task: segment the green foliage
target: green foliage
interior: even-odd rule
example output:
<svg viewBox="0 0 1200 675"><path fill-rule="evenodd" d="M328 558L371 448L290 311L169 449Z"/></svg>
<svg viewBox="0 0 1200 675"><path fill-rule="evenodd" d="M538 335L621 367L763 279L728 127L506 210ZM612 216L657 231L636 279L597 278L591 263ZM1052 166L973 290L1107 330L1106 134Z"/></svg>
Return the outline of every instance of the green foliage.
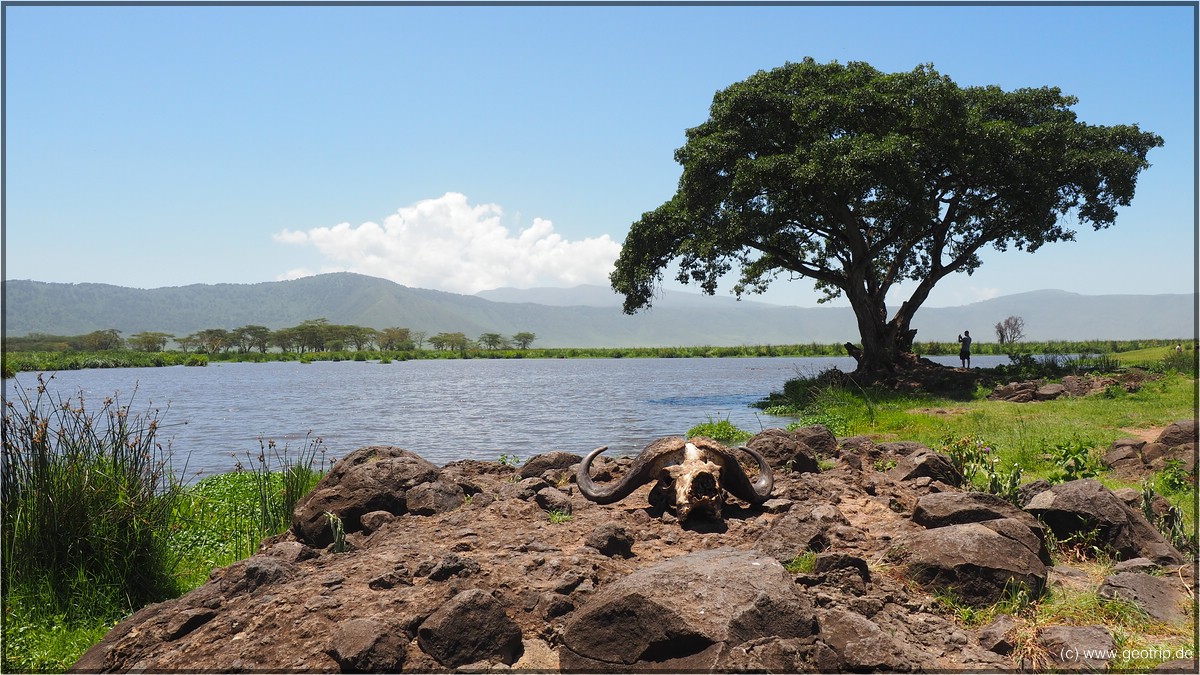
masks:
<svg viewBox="0 0 1200 675"><path fill-rule="evenodd" d="M274 440L259 439L260 451L257 456L248 456L257 491L257 506L255 519L261 538L284 532L290 525L293 512L298 501L314 487L326 470L327 462L323 439L313 437L310 431L296 457L292 457L286 444L280 449Z"/></svg>
<svg viewBox="0 0 1200 675"><path fill-rule="evenodd" d="M1005 470L1000 456L989 443L974 434L960 437L947 437L943 440L942 453L949 457L951 464L964 476L964 484L989 493L997 495L1014 504L1019 504L1018 492L1024 470L1019 464L1013 463L1009 469Z"/></svg>
<svg viewBox="0 0 1200 675"><path fill-rule="evenodd" d="M518 455L503 453L499 456L498 461L501 465L515 468L521 466L521 461Z"/></svg>
<svg viewBox="0 0 1200 675"><path fill-rule="evenodd" d="M1026 584L1010 580L1005 586L1000 600L990 606L976 607L961 601L951 589L945 588L938 591L935 595L935 599L942 610L953 615L963 625L974 628L986 625L1002 614L1013 616L1032 615L1036 609L1038 595Z"/></svg>
<svg viewBox="0 0 1200 675"><path fill-rule="evenodd" d="M68 626L95 617L116 618L148 603L174 596L179 590L173 574L178 560L169 543L170 520L181 488L170 470L171 451L157 440L162 410L151 406L145 413L137 413L114 397L105 398L97 411L89 409L84 398L51 400L44 377L38 376L35 396L17 386L15 400L5 400L2 461L3 593L6 605L16 597L39 598L48 614L61 615Z"/></svg>
<svg viewBox="0 0 1200 675"><path fill-rule="evenodd" d="M785 381L782 393L776 391L754 405L763 409L767 415L797 417L797 421L786 425L789 430L816 425L823 425L836 435L846 435L857 419L873 420L875 409L872 395L865 390L849 391L844 388L842 374L834 368L815 375L797 377Z"/></svg>
<svg viewBox="0 0 1200 675"><path fill-rule="evenodd" d="M343 520L337 515L331 512L326 512L324 514L328 521L334 536L334 540L332 546L332 550L335 554L347 551L346 538Z"/></svg>
<svg viewBox="0 0 1200 675"><path fill-rule="evenodd" d="M1195 488L1195 475L1186 471L1181 460L1175 459L1168 459L1165 463L1164 468L1159 472L1155 482L1162 491L1171 494L1180 494Z"/></svg>
<svg viewBox="0 0 1200 675"><path fill-rule="evenodd" d="M4 355L6 369L11 369L12 374L23 372L46 372L92 368L158 367L178 365L199 366L207 365L207 359L202 355L186 354L179 352L156 352L150 353L124 350L120 351L75 352L33 352L7 351Z"/></svg>
<svg viewBox="0 0 1200 675"><path fill-rule="evenodd" d="M1149 151L1163 144L1162 138L1131 125L1101 126L1079 123L1070 108L1077 100L1051 87L1006 92L996 87L961 87L926 64L902 73L883 73L863 62L821 64L810 58L755 74L714 94L707 121L686 131L687 141L674 155L683 168L676 194L632 224L610 278L628 313L652 304L665 267L678 261L677 281L695 283L712 295L721 280L737 267L736 294L761 292L782 274L809 278L828 300L845 294L861 321L862 365L869 369L894 365L912 318L932 287L950 273L977 269L983 247L1034 249L1046 243L1073 239L1064 217L1099 228L1113 224L1117 206L1128 204ZM922 280L907 301L892 304L896 314L888 316L885 299L900 280ZM946 205L943 215L930 219L927 204Z"/></svg>
<svg viewBox="0 0 1200 675"><path fill-rule="evenodd" d="M552 524L559 524L567 522L572 519L572 514L568 511L553 509L547 512L549 519Z"/></svg>
<svg viewBox="0 0 1200 675"><path fill-rule="evenodd" d="M179 575L184 588L195 587L205 582L213 569L224 566L252 555L263 537L257 512L259 496L258 479L253 472L242 470L208 476L183 490L176 507L175 520L177 527L172 531L171 541L180 558Z"/></svg>
<svg viewBox="0 0 1200 675"><path fill-rule="evenodd" d="M1068 441L1056 443L1050 451L1058 468L1047 478L1050 482L1055 483L1066 482L1083 478L1095 477L1100 473L1101 467L1099 460L1093 456L1090 443L1074 437Z"/></svg>
<svg viewBox="0 0 1200 675"><path fill-rule="evenodd" d="M297 461L288 460L287 450L262 442L254 470L212 476L186 488L170 472L171 450L158 442L164 411L153 407L138 414L113 397L107 399L93 411L84 399L50 400L44 376L39 376L35 396L20 387L4 407L2 471L3 576L4 627L3 672L64 671L119 619L146 604L174 597L206 581L211 570L252 554L262 538L285 530L295 503L320 475L314 469L321 439L309 440Z"/></svg>
<svg viewBox="0 0 1200 675"><path fill-rule="evenodd" d="M312 437L311 432L299 450L293 451L285 444L281 449L274 441L259 439L260 453L246 453L248 467L238 460L234 471L208 476L182 491L175 514L176 527L172 530L172 542L181 558L180 576L186 588L204 583L213 568L227 565L254 554L262 539L282 533L290 526L295 504L314 487L334 459L327 456L321 439Z"/></svg>
<svg viewBox="0 0 1200 675"><path fill-rule="evenodd" d="M707 422L694 426L688 430L686 436L690 438L699 436L711 438L727 445L736 445L750 439L753 434L737 427L727 419L717 421L710 417Z"/></svg>
<svg viewBox="0 0 1200 675"><path fill-rule="evenodd" d="M1143 514L1149 522L1155 526L1178 550L1188 552L1194 556L1198 553L1197 538L1193 531L1186 528L1184 513L1178 506L1170 505L1165 511L1160 513L1154 507L1156 493L1154 487L1155 480L1149 479L1143 482L1141 490L1141 505Z"/></svg>
<svg viewBox="0 0 1200 675"><path fill-rule="evenodd" d="M583 348L523 348L515 335L516 349L481 349L467 341L465 349L447 349L443 342L440 350L419 350L415 338L397 338L415 333L395 328L380 332L393 337L380 337L380 349L372 350L368 344L354 351L321 349L302 351L292 343L282 352L277 345L269 351L243 350L234 346L216 353L167 351L151 352L127 350L96 352L70 350L65 342L48 343L44 340L30 342L25 338L6 338L4 360L5 378L20 372L49 371L115 367L207 366L210 360L226 362L321 361L345 360L390 362L414 359L473 358L507 359L528 358L722 358L845 356L844 346L835 344L808 344L711 347ZM1166 356L1143 364L1152 373L1178 372L1164 365L1166 357L1184 363L1188 354L1180 356L1165 344L1177 342L1168 340L1130 341L1048 342L1026 344L1030 351L1043 357L1021 356L1021 366L1010 365L994 369L997 377L1005 380L1051 378L1090 372L1111 372L1125 365L1115 350L1153 345L1152 353ZM758 405L774 416L799 416L808 396L798 389L810 388L817 394L826 383L815 377L788 380L782 393L775 393ZM946 354L958 349L953 343L914 343L914 349L920 354ZM999 354L996 344L974 343L971 350L977 354ZM1111 358L1090 357L1067 358L1061 353L1116 355ZM61 346L57 349L31 350L29 346ZM383 347L384 341L399 348Z"/></svg>
<svg viewBox="0 0 1200 675"><path fill-rule="evenodd" d="M47 614L45 608L38 606L36 598L13 599L5 605L0 672L11 673L66 673L87 649L101 640L112 627L113 621L70 619L64 614Z"/></svg>
<svg viewBox="0 0 1200 675"><path fill-rule="evenodd" d="M885 472L897 467L897 461L894 459L878 459L873 464L873 468L879 472Z"/></svg>
<svg viewBox="0 0 1200 675"><path fill-rule="evenodd" d="M817 553L814 551L807 551L798 555L783 565L785 570L794 574L802 573L806 574L811 573L814 569Z"/></svg>
<svg viewBox="0 0 1200 675"><path fill-rule="evenodd" d="M1192 346L1187 349L1171 350L1160 360L1150 365L1150 371L1155 372L1175 372L1195 378L1198 372L1197 363L1198 365L1197 352Z"/></svg>

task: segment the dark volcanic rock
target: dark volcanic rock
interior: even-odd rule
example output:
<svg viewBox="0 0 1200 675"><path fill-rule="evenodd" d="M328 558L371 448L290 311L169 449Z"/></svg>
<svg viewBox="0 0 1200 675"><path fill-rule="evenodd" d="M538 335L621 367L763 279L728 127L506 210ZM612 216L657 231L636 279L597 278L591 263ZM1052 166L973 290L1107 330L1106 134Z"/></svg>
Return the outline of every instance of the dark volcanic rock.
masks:
<svg viewBox="0 0 1200 675"><path fill-rule="evenodd" d="M952 525L915 533L903 540L905 570L908 577L931 589L952 591L957 598L971 606L982 606L998 602L1015 583L1022 584L1036 596L1040 594L1046 583L1047 569L1039 555L1038 540L1021 520L1003 519L979 523ZM1004 523L1008 527L999 527L997 523Z"/></svg>
<svg viewBox="0 0 1200 675"><path fill-rule="evenodd" d="M836 652L839 658L839 671L858 672L905 672L917 669L917 662L905 656L903 645L884 631L879 625L855 612L842 609L833 609L821 613L820 626L820 638Z"/></svg>
<svg viewBox="0 0 1200 675"><path fill-rule="evenodd" d="M797 440L816 452L819 456L830 457L836 456L838 443L836 438L830 430L823 425L813 425L796 429L791 433Z"/></svg>
<svg viewBox="0 0 1200 675"><path fill-rule="evenodd" d="M1050 554L1045 542L1046 535L1044 526L1029 514L995 495L976 492L940 492L921 496L912 515L913 522L928 528L934 528L974 522L981 523L1011 538L1020 540L1036 551L1043 564L1050 565Z"/></svg>
<svg viewBox="0 0 1200 675"><path fill-rule="evenodd" d="M956 469L945 455L928 450L918 450L910 455L902 457L898 460L896 466L887 472L890 478L897 481L902 481L925 477L952 485L959 485L963 479L961 473Z"/></svg>
<svg viewBox="0 0 1200 675"><path fill-rule="evenodd" d="M746 642L766 637L793 638L813 635L818 630L809 602L798 591L789 574L774 560L751 553L722 549L680 556L639 570L607 586L578 609L567 622L563 635L562 666L565 670L613 671L656 669L683 671L721 670L730 650Z"/></svg>
<svg viewBox="0 0 1200 675"><path fill-rule="evenodd" d="M1025 507L1027 511L1044 522L1060 540L1078 533L1095 531L1101 544L1123 559L1145 557L1159 564L1182 564L1185 558L1145 518L1141 513L1132 509L1095 479L1081 479L1057 485L1034 496Z"/></svg>
<svg viewBox="0 0 1200 675"><path fill-rule="evenodd" d="M426 516L451 511L461 506L465 500L465 493L459 485L439 479L434 481L420 484L413 487L406 493L406 505L409 512L415 515L422 515Z"/></svg>
<svg viewBox="0 0 1200 675"><path fill-rule="evenodd" d="M758 539L753 548L782 562L787 562L806 552L825 550L830 544L833 529L850 524L836 506L822 504L810 509L793 509L774 522L773 526Z"/></svg>
<svg viewBox="0 0 1200 675"><path fill-rule="evenodd" d="M520 468L519 473L521 478L541 477L546 471L557 470L564 471L581 462L583 458L579 455L562 451L556 451L533 456Z"/></svg>
<svg viewBox="0 0 1200 675"><path fill-rule="evenodd" d="M1168 448L1171 448L1197 442L1197 424L1196 420L1181 420L1170 425L1160 434L1156 441Z"/></svg>
<svg viewBox="0 0 1200 675"><path fill-rule="evenodd" d="M773 469L784 469L799 472L819 472L816 452L793 433L783 429L773 428L765 430L748 441L747 446L763 455Z"/></svg>
<svg viewBox="0 0 1200 675"><path fill-rule="evenodd" d="M1097 626L1050 626L1039 631L1038 639L1056 665L1058 669L1086 672L1103 672L1107 670L1109 660L1099 655L1111 653L1115 645L1112 635L1107 629Z"/></svg>
<svg viewBox="0 0 1200 675"><path fill-rule="evenodd" d="M1152 618L1168 623L1185 622L1188 618L1186 607L1190 602L1190 598L1186 591L1178 587L1171 579L1138 572L1120 572L1106 578L1098 591L1098 596L1109 599L1122 599L1133 603L1143 608Z"/></svg>
<svg viewBox="0 0 1200 675"><path fill-rule="evenodd" d="M491 594L479 589L462 591L440 607L422 623L417 632L418 643L423 650L444 666L455 668L483 661L494 661L510 665L520 656L522 648L522 635L519 626L507 615L503 606Z"/></svg>
<svg viewBox="0 0 1200 675"><path fill-rule="evenodd" d="M402 668L405 661L408 638L394 628L366 618L356 618L339 623L333 634L331 647L328 651L344 672L353 673L396 672Z"/></svg>
<svg viewBox="0 0 1200 675"><path fill-rule="evenodd" d="M455 461L440 470L399 448L373 447L349 455L297 516L337 503L348 530L348 550L337 553L303 525L261 543L258 555L212 572L208 582L184 596L144 608L120 623L82 657L73 670L96 672L283 672L503 670L534 672L651 670L721 672L850 672L859 671L996 672L1016 665L979 645L933 598L937 583L924 587L897 573L909 569L895 554L940 550L963 560L933 582L957 583L971 577L982 595L1025 572L984 560L977 549L1026 564L1035 580L1039 538L1030 520L982 497L924 498L953 489L927 477L904 481L844 461L821 473L777 472L772 508L752 509L730 502L723 523L682 522L647 507L648 484L614 505L590 503L552 468L522 480L514 468L497 462ZM859 440L848 458L922 454L922 449ZM599 458L595 473L606 482L627 474L632 459ZM821 453L836 451L836 442L825 428L809 428L804 442ZM780 563L819 550L809 573L788 573ZM549 520L544 509L549 497L572 511L572 518ZM1171 569L1171 579L1195 587L1187 569ZM983 561L990 573L970 572L968 566ZM928 530L906 516L916 510ZM907 542L941 536L914 547Z"/></svg>
<svg viewBox="0 0 1200 675"><path fill-rule="evenodd" d="M585 544L596 549L607 556L633 557L632 547L635 541L627 530L619 525L610 522L600 526L589 533L585 540Z"/></svg>
<svg viewBox="0 0 1200 675"><path fill-rule="evenodd" d="M322 548L332 543L334 538L326 513L331 513L341 518L346 534L363 530L360 518L365 514L376 511L384 511L397 515L407 512L406 494L411 488L438 479L439 468L415 454L401 448L389 446L368 446L355 451L343 459L320 480L315 488L297 504L293 518L292 529L300 541L316 548Z"/></svg>

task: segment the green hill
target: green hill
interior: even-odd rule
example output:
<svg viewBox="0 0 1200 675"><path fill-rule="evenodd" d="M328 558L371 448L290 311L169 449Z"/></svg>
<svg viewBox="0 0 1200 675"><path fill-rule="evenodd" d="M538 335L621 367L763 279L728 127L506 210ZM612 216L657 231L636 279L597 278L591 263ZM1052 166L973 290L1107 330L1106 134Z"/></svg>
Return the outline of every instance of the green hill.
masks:
<svg viewBox="0 0 1200 675"><path fill-rule="evenodd" d="M600 302L597 288L557 289L550 305L521 301L525 296L547 301L546 289L506 290L503 303L478 297L403 286L387 280L351 273L333 273L280 282L203 285L140 289L101 284L71 284L16 280L4 281L4 335L21 336L36 333L71 336L114 327L126 336L152 330L183 336L205 329L263 325L274 330L325 317L332 323L383 328L397 326L425 332L463 332L472 338L488 331L508 335L523 331L534 332L541 347L717 346L751 344L837 343L858 340L853 315L847 308L799 308L668 293L651 309L633 316L624 315L617 304ZM1191 295L1117 296L1084 296L1058 291L1042 291L999 298L956 308L922 308L917 315L918 340L951 340L964 329L972 330L978 340L991 340L993 324L1013 314L1025 318L1027 340L1186 338L1194 333L1195 301Z"/></svg>

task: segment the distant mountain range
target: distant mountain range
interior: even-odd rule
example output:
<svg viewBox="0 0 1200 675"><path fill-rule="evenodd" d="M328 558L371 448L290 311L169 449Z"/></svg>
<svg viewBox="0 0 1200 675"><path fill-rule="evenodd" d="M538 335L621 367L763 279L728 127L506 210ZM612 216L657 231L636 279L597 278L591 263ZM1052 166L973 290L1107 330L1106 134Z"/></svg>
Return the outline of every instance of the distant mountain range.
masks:
<svg viewBox="0 0 1200 675"><path fill-rule="evenodd" d="M71 284L16 280L3 281L4 336L22 336L34 333L71 336L114 327L126 336L146 331L160 331L182 337L204 329L262 325L272 329L294 326L308 319L325 318L332 323L382 328L398 326L428 333L463 332L471 338L489 332L511 335L525 330L537 334L536 347L720 346L754 344L838 343L858 340L853 314L848 308L801 308L666 291L649 310L630 316L620 312L621 298L606 287L498 289L471 296L403 286L387 280L350 273L334 273L277 282L137 289L103 284ZM1087 296L1050 289L1001 297L960 307L919 309L914 322L918 340L951 341L966 328L980 341L994 341L993 325L1011 315L1023 317L1027 340L1186 338L1195 334L1196 298L1188 294Z"/></svg>

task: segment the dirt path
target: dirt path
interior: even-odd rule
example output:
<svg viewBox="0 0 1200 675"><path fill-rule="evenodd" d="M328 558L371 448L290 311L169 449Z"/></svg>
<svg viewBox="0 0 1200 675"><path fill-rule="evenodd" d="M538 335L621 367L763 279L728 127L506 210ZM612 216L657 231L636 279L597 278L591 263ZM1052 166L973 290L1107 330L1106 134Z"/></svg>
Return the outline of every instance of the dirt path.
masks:
<svg viewBox="0 0 1200 675"><path fill-rule="evenodd" d="M1151 427L1149 428L1119 428L1120 431L1129 434L1129 436L1143 440L1147 442L1152 442L1156 440L1167 427Z"/></svg>

